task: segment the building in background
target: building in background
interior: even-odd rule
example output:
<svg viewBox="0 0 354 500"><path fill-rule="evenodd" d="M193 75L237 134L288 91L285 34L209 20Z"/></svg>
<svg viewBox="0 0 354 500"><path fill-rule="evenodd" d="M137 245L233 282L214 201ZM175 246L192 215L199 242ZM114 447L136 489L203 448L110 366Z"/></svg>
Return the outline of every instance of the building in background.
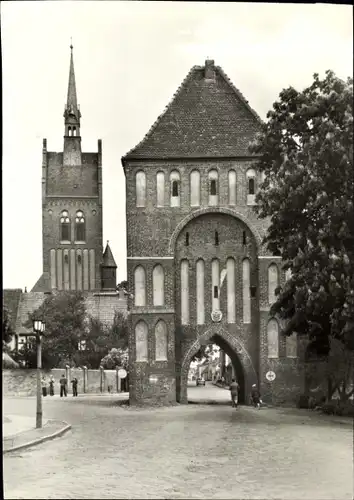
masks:
<svg viewBox="0 0 354 500"><path fill-rule="evenodd" d="M130 403L187 403L187 380L191 360L202 344L215 343L230 357L240 388L240 402L246 401L253 383L259 383L265 401L295 401L303 385L302 364L298 357L296 335L286 340L280 336L279 319L269 316L270 307L275 298L275 289L286 279L281 267L280 257L271 255L262 243L270 221L257 219L254 209L257 190L263 180L255 165L256 158L249 153L248 146L262 126L261 120L246 99L214 61L208 59L203 66L193 67L168 105L141 142L122 158L126 181L127 257L128 281L135 292L128 302L130 316ZM270 383L265 376L269 370L276 372L276 380Z"/></svg>
<svg viewBox="0 0 354 500"><path fill-rule="evenodd" d="M126 302L125 293L116 291L116 264L108 242L104 251L102 237L103 228L102 219L103 206L102 187L102 141L98 140L98 152L81 152L81 113L77 98L73 53L73 47L71 46L69 78L66 106L64 112L64 139L63 152L52 152L47 150L47 140L43 139L42 163L43 272L29 294L20 290L4 290L3 303L9 307L17 335L29 332L24 324L28 319L28 314L37 309L43 301L46 293L58 291L81 291L85 294L88 313L106 323L112 322L116 311L126 311Z"/></svg>

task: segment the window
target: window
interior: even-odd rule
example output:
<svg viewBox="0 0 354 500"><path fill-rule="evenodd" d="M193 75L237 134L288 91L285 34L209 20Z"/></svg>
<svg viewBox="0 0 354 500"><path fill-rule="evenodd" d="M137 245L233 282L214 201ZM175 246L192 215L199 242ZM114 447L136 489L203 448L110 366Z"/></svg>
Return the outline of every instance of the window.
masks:
<svg viewBox="0 0 354 500"><path fill-rule="evenodd" d="M167 361L168 349L168 345L167 328L165 323L163 320L159 320L155 327L155 357L156 361Z"/></svg>
<svg viewBox="0 0 354 500"><path fill-rule="evenodd" d="M173 197L177 197L179 196L178 191L178 183L177 181L173 181L172 184L172 195Z"/></svg>
<svg viewBox="0 0 354 500"><path fill-rule="evenodd" d="M247 204L250 205L254 205L255 203L255 193L256 187L255 183L256 173L254 169L250 169L246 172L247 182Z"/></svg>
<svg viewBox="0 0 354 500"><path fill-rule="evenodd" d="M136 206L139 207L145 207L146 203L146 177L144 171L140 171L136 173Z"/></svg>
<svg viewBox="0 0 354 500"><path fill-rule="evenodd" d="M135 325L136 347L136 361L148 361L148 327L144 321L140 321Z"/></svg>
<svg viewBox="0 0 354 500"><path fill-rule="evenodd" d="M78 264L81 265L82 261L81 255L78 255L77 258Z"/></svg>
<svg viewBox="0 0 354 500"><path fill-rule="evenodd" d="M235 261L232 257L227 259L227 264L226 268L227 272L227 319L228 323L235 323L236 310L235 295Z"/></svg>
<svg viewBox="0 0 354 500"><path fill-rule="evenodd" d="M243 281L242 285L243 289L243 322L246 324L251 323L251 312L250 289L250 263L249 259L244 259L242 265L242 271Z"/></svg>
<svg viewBox="0 0 354 500"><path fill-rule="evenodd" d="M180 274L181 272L181 321L182 325L187 325L189 322L189 264L187 260L182 260L181 263Z"/></svg>
<svg viewBox="0 0 354 500"><path fill-rule="evenodd" d="M153 305L158 306L163 306L164 304L164 271L161 265L160 266L159 264L154 267L153 272Z"/></svg>
<svg viewBox="0 0 354 500"><path fill-rule="evenodd" d="M171 195L170 206L173 207L179 207L180 205L180 175L178 171L172 171L170 175L171 191Z"/></svg>
<svg viewBox="0 0 354 500"><path fill-rule="evenodd" d="M236 173L234 170L230 170L228 174L228 179L229 199L229 204L231 205L235 205L236 203L236 188L237 190L236 181Z"/></svg>
<svg viewBox="0 0 354 500"><path fill-rule="evenodd" d="M189 246L189 232L186 232L185 239L185 246Z"/></svg>
<svg viewBox="0 0 354 500"><path fill-rule="evenodd" d="M218 286L215 285L214 288L214 298L216 298L217 300L218 296Z"/></svg>
<svg viewBox="0 0 354 500"><path fill-rule="evenodd" d="M219 236L217 231L215 231L215 236L214 234L215 242L215 246L218 246L219 244Z"/></svg>
<svg viewBox="0 0 354 500"><path fill-rule="evenodd" d="M64 263L67 264L69 263L69 259L67 254L65 255L64 256Z"/></svg>
<svg viewBox="0 0 354 500"><path fill-rule="evenodd" d="M217 259L213 259L211 263L212 279L212 311L215 310L219 310L220 308L219 287L220 281L219 260Z"/></svg>
<svg viewBox="0 0 354 500"><path fill-rule="evenodd" d="M86 241L85 240L85 220L84 215L82 211L77 211L75 221L75 241L82 242Z"/></svg>
<svg viewBox="0 0 354 500"><path fill-rule="evenodd" d="M135 269L134 274L134 281L135 291L134 295L135 301L135 306L145 306L146 304L146 278L145 269L141 266L139 266Z"/></svg>
<svg viewBox="0 0 354 500"><path fill-rule="evenodd" d="M218 204L218 188L217 184L218 180L218 171L216 170L212 170L208 172L209 184L209 205L210 205L214 206Z"/></svg>
<svg viewBox="0 0 354 500"><path fill-rule="evenodd" d="M69 216L68 211L64 210L61 214L60 221L60 237L61 241L69 241L71 240L70 235L70 220Z"/></svg>
<svg viewBox="0 0 354 500"><path fill-rule="evenodd" d="M251 294L251 298L255 298L256 297L257 289L255 286L251 286L250 289Z"/></svg>
<svg viewBox="0 0 354 500"><path fill-rule="evenodd" d="M163 207L165 203L164 204L165 198L165 176L163 172L158 172L157 175L157 206L159 207Z"/></svg>
<svg viewBox="0 0 354 500"><path fill-rule="evenodd" d="M194 169L191 173L190 178L190 202L191 206L199 206L200 204L200 175L199 171L195 170Z"/></svg>
<svg viewBox="0 0 354 500"><path fill-rule="evenodd" d="M268 351L268 357L271 358L278 358L279 356L279 348L278 327L278 323L275 319L271 319L268 323L267 329Z"/></svg>
<svg viewBox="0 0 354 500"><path fill-rule="evenodd" d="M197 312L196 310L197 316L197 324L200 325L205 323L205 317L204 294L204 283L205 265L203 260L199 259L196 264L196 281L197 291L196 304Z"/></svg>
<svg viewBox="0 0 354 500"><path fill-rule="evenodd" d="M247 236L246 231L243 231L243 245L246 245L247 243Z"/></svg>

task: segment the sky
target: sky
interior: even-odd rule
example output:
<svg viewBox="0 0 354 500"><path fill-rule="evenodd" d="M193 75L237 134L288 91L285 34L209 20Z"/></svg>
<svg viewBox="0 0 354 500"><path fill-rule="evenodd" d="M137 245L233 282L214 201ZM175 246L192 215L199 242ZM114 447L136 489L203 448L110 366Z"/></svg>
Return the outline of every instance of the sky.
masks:
<svg viewBox="0 0 354 500"><path fill-rule="evenodd" d="M64 130L63 114L68 82L71 36L73 45L77 92L82 116L81 123L82 151L97 152L97 139L103 140L103 243L109 240L117 265L117 281L126 279L125 179L120 158L141 140L166 106L192 66L204 64L205 59L215 59L263 120L282 89L291 85L300 90L309 85L315 72L323 76L326 69L333 69L338 76L345 78L353 73L353 31L351 6L320 4L276 4L201 2L47 1L43 2L9 1L1 3L2 62L3 80L3 288L31 289L42 273L41 162L42 139L47 138L48 151L62 151Z"/></svg>

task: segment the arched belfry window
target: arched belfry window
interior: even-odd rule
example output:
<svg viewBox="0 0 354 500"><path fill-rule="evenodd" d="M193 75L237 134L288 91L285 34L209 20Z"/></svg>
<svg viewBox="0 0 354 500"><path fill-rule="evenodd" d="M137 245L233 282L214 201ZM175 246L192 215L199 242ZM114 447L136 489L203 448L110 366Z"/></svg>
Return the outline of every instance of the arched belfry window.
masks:
<svg viewBox="0 0 354 500"><path fill-rule="evenodd" d="M209 186L209 205L214 206L218 204L218 171L216 170L210 170L208 174Z"/></svg>
<svg viewBox="0 0 354 500"><path fill-rule="evenodd" d="M70 125L68 128L68 136L71 136L72 135L72 131Z"/></svg>
<svg viewBox="0 0 354 500"><path fill-rule="evenodd" d="M256 172L254 169L250 169L246 171L247 183L247 204L250 205L254 205L255 203L256 183L255 184L256 178Z"/></svg>
<svg viewBox="0 0 354 500"><path fill-rule="evenodd" d="M170 185L171 183L170 192L170 206L173 207L179 207L180 205L180 176L179 172L175 170L171 172L170 177Z"/></svg>
<svg viewBox="0 0 354 500"><path fill-rule="evenodd" d="M67 210L63 210L61 214L60 221L60 240L63 241L71 241L70 234L70 220L69 215Z"/></svg>
<svg viewBox="0 0 354 500"><path fill-rule="evenodd" d="M136 206L139 207L145 207L146 203L146 177L145 172L139 170L136 174Z"/></svg>
<svg viewBox="0 0 354 500"><path fill-rule="evenodd" d="M229 205L236 205L236 191L237 187L236 178L236 174L235 170L230 170L228 173L228 191L229 199L228 201Z"/></svg>
<svg viewBox="0 0 354 500"><path fill-rule="evenodd" d="M164 172L159 171L161 172L157 172L156 179L157 202L157 206L159 207L163 207L165 203L165 176Z"/></svg>
<svg viewBox="0 0 354 500"><path fill-rule="evenodd" d="M75 241L80 242L84 242L85 240L85 220L84 213L80 210L76 212L75 223Z"/></svg>

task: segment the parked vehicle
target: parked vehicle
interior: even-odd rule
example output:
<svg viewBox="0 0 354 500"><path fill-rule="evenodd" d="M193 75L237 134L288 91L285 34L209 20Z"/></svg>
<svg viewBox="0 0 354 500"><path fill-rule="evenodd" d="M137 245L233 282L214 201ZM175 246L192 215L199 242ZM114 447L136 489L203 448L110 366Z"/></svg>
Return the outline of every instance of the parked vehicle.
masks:
<svg viewBox="0 0 354 500"><path fill-rule="evenodd" d="M197 387L198 386L201 385L205 386L205 380L202 378L198 378L196 382Z"/></svg>

